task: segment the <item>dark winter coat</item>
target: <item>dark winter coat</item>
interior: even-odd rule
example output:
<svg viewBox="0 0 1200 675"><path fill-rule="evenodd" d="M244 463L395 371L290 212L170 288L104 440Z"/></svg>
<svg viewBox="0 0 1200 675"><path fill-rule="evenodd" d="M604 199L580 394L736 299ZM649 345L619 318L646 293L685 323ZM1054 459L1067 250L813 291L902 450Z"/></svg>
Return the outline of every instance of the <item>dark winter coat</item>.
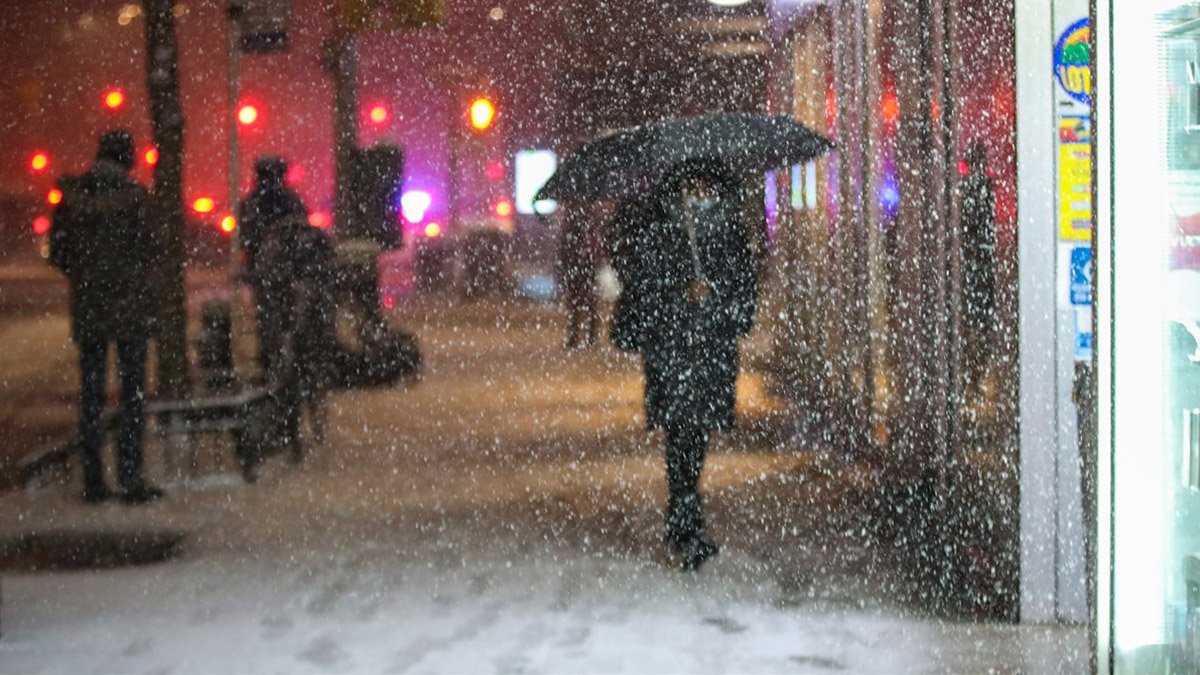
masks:
<svg viewBox="0 0 1200 675"><path fill-rule="evenodd" d="M996 229L994 220L995 200L995 190L992 179L983 170L974 170L964 180L961 186L962 196L963 298L965 319L980 330L989 328L994 318L995 292Z"/></svg>
<svg viewBox="0 0 1200 675"><path fill-rule="evenodd" d="M271 229L286 221L295 219L306 220L308 216L308 211L300 197L281 182L259 181L241 205L238 219L241 245L245 254L245 260L243 272L247 281L252 284L259 284L262 279L261 259L260 250Z"/></svg>
<svg viewBox="0 0 1200 675"><path fill-rule="evenodd" d="M697 214L696 229L701 268L711 288L711 296L704 303L691 300L687 290L694 275L690 245L678 193L669 189L658 201L625 202L614 217L614 265L623 287L614 319L614 344L641 352L645 378L644 393L647 424L653 428L692 425L723 431L734 425L735 384L738 371L738 339L750 331L756 307L757 275L746 228L740 219L740 198L734 190L726 190L715 206Z"/></svg>
<svg viewBox="0 0 1200 675"><path fill-rule="evenodd" d="M156 305L151 276L157 251L148 221L149 195L145 188L129 178L126 168L102 158L83 176L60 179L59 186L64 196L54 212L49 238L51 263L64 272L69 280L73 338L78 342L96 339L111 340L148 339L154 330Z"/></svg>

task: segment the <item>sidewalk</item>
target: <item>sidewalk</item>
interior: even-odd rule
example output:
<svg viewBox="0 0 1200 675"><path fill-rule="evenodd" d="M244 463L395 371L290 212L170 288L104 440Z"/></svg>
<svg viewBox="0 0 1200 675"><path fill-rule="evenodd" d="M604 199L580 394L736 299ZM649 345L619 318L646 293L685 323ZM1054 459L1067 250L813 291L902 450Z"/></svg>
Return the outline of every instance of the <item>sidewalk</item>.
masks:
<svg viewBox="0 0 1200 675"><path fill-rule="evenodd" d="M567 354L561 348L561 318L550 308L524 304L402 302L393 319L418 333L427 362L423 379L407 387L338 393L330 401L330 437L297 468L272 458L255 486L242 486L227 448L216 445L201 453L190 477L165 476L156 448L148 450L153 474L171 489L165 502L148 507L83 506L70 485L0 498L0 540L50 532L134 534L184 532L177 555L160 564L89 571L4 571L0 671L16 673L103 672L824 672L876 673L1085 673L1088 649L1084 629L977 624L933 619L896 570L900 556L873 545L864 522L874 483L864 468L786 442L786 412L751 372L740 385L740 430L720 439L707 465L703 487L721 554L695 575L669 567L662 550L660 507L666 497L659 439L642 431L637 360L606 347Z"/></svg>

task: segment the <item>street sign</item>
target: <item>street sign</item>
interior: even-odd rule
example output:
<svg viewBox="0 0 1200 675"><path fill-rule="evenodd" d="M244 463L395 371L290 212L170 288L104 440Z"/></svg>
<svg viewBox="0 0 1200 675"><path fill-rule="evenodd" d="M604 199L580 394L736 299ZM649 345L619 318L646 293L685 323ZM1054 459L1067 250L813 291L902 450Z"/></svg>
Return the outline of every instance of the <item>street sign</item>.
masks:
<svg viewBox="0 0 1200 675"><path fill-rule="evenodd" d="M1089 306L1092 302L1092 250L1090 245L1073 246L1070 255L1069 288L1070 304L1076 306Z"/></svg>
<svg viewBox="0 0 1200 675"><path fill-rule="evenodd" d="M229 4L228 9L229 15L237 24L240 35L240 46L242 51L252 53L262 53L280 51L286 48L288 40L287 28L290 16L290 0L238 0Z"/></svg>

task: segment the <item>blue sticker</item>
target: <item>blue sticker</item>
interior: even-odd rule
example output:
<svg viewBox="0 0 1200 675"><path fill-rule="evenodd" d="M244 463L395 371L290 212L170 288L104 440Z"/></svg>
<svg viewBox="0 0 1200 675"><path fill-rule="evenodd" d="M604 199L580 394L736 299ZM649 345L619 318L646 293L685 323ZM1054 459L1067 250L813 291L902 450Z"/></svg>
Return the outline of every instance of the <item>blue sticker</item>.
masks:
<svg viewBox="0 0 1200 675"><path fill-rule="evenodd" d="M1092 251L1090 246L1077 246L1072 248L1070 256L1070 301L1072 305L1085 306L1092 304Z"/></svg>

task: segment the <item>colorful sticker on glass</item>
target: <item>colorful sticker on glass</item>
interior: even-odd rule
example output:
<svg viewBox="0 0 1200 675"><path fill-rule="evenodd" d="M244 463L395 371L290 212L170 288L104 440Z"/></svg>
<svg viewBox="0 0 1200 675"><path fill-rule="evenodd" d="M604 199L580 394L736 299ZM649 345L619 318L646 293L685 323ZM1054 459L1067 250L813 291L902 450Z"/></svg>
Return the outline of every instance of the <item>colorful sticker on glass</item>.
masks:
<svg viewBox="0 0 1200 675"><path fill-rule="evenodd" d="M1055 46L1054 53L1055 76L1059 84L1071 98L1084 104L1090 106L1092 102L1091 91L1092 82L1090 40L1090 27L1088 19L1084 18L1070 25L1060 36Z"/></svg>
<svg viewBox="0 0 1200 675"><path fill-rule="evenodd" d="M1058 126L1059 153L1058 162L1058 174L1059 239L1064 240L1088 240L1091 236L1092 203L1091 198L1091 122L1088 117L1063 115L1059 117Z"/></svg>

